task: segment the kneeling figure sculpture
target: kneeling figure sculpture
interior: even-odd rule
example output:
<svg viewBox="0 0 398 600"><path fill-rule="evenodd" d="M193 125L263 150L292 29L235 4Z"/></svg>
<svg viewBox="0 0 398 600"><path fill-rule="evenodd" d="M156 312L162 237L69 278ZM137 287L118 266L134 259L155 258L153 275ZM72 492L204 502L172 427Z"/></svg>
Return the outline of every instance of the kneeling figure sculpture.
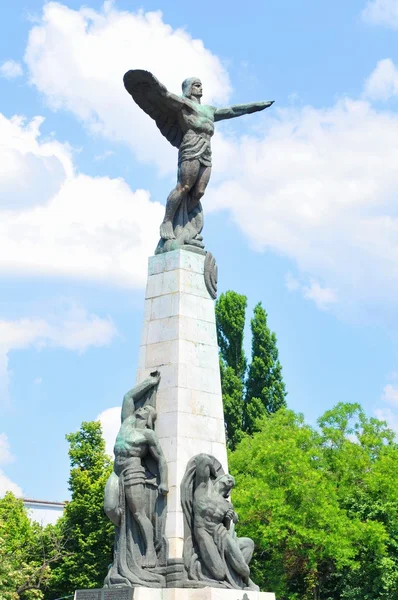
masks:
<svg viewBox="0 0 398 600"><path fill-rule="evenodd" d="M199 454L189 461L181 486L181 499L184 516L184 564L191 587L206 586L239 589L258 590L259 588L251 581L249 564L254 550L254 542L249 538L238 538L234 527L239 519L228 497L235 484L234 478L230 474L225 474L219 461L213 456L206 454Z"/></svg>

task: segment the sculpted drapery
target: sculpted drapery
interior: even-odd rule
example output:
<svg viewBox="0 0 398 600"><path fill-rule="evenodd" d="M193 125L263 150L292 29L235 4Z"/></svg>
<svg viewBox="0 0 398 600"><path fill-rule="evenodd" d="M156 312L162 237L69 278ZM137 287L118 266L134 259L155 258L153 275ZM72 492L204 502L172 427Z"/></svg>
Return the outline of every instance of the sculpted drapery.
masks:
<svg viewBox="0 0 398 600"><path fill-rule="evenodd" d="M154 431L154 424L156 417L155 402L156 390L160 377L156 371L141 384L126 394L123 401L121 420L122 424L114 446L114 470L109 478L106 486L104 508L107 515L115 525L114 559L104 583L105 587L122 586L130 586L165 587L165 570L167 562L167 542L165 535L167 480L167 464Z"/></svg>
<svg viewBox="0 0 398 600"><path fill-rule="evenodd" d="M181 486L181 500L184 517L184 564L189 580L195 585L236 589L258 590L257 586L251 581L249 564L254 550L254 542L249 538L240 538L236 535L235 528L238 518L229 499L229 495L235 484L234 478L229 474L225 474L219 461L213 456L206 454L199 454L189 461Z"/></svg>

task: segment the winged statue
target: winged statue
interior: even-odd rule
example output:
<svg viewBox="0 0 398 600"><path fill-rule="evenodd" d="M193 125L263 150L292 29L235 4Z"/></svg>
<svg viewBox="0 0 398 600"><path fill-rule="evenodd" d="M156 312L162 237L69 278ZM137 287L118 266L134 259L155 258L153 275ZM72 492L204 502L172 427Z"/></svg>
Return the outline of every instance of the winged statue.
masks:
<svg viewBox="0 0 398 600"><path fill-rule="evenodd" d="M203 211L201 202L210 178L212 164L211 143L215 122L261 111L271 106L274 101L260 102L219 108L201 103L202 93L202 84L199 78L193 77L186 79L182 84L182 97L172 93L149 72L144 70L130 70L124 76L124 84L127 90L139 107L154 120L161 133L174 146L178 149L178 163L177 184L168 196L164 219L160 226L160 240L156 253L163 252L183 247L201 252L204 246L201 234L203 226Z"/></svg>

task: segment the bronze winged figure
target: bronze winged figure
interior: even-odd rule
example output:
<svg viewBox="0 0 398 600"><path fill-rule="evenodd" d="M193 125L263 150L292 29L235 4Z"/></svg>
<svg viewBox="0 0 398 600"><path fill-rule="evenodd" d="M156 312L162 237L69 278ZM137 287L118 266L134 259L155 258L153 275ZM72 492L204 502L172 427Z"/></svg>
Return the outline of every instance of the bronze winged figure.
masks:
<svg viewBox="0 0 398 600"><path fill-rule="evenodd" d="M271 106L273 101L252 103L222 108L201 104L202 86L200 79L193 77L186 79L182 85L182 97L172 93L149 72L144 70L129 70L124 77L124 85L138 106L152 118L161 132L173 146L179 148L177 184L168 196L164 218L159 230L161 238L156 253L163 252L187 245L192 249L204 247L201 233L203 226L203 214L201 200L210 178L212 164L211 139L214 133L214 123L221 120L233 118L263 110Z"/></svg>

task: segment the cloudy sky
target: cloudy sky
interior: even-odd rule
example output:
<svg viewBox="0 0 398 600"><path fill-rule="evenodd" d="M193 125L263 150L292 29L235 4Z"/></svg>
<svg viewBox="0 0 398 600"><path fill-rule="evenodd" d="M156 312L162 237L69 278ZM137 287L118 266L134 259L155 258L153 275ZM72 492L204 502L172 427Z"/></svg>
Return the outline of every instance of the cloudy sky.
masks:
<svg viewBox="0 0 398 600"><path fill-rule="evenodd" d="M214 172L204 201L206 246L218 258L220 291L231 289L248 295L249 317L255 303L262 300L278 339L290 407L305 414L310 423L338 401L360 402L368 413L385 419L398 431L398 200L398 0L338 0L328 3L311 0L251 0L244 9L239 2L140 0L46 2L39 0L15 0L2 8L0 35L0 495L8 488L27 497L56 501L67 498L68 461L65 434L78 429L82 421L101 417L109 445L123 394L134 384L148 259L155 247L165 200L175 181L176 152L125 92L121 77L130 68L150 69L169 89L179 94L182 79L195 75L203 80L205 102L220 106L257 100L275 100L274 106L263 113L219 124L214 142Z"/></svg>

